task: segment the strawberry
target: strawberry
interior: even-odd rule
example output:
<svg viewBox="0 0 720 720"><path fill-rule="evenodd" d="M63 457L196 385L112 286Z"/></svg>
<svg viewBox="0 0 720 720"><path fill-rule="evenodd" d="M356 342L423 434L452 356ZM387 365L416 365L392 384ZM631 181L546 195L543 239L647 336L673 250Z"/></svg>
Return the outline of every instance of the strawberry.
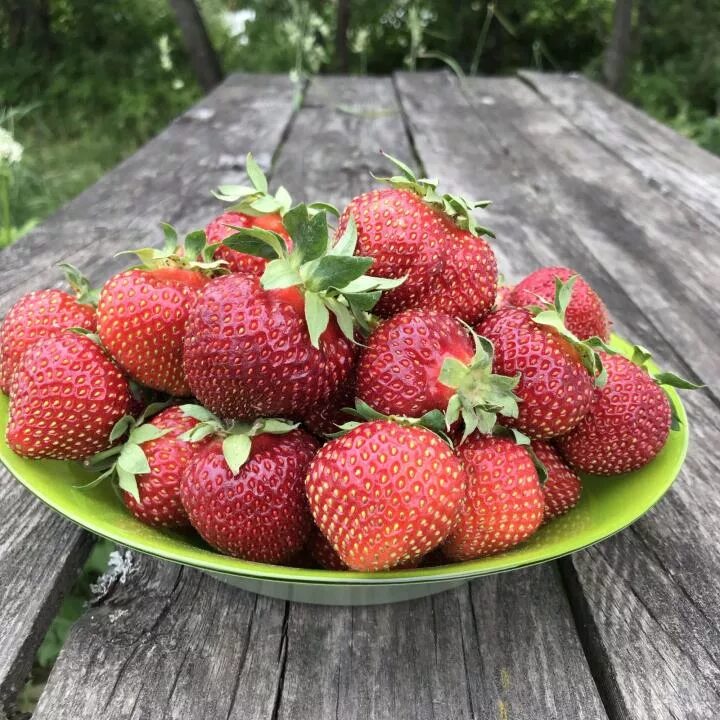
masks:
<svg viewBox="0 0 720 720"><path fill-rule="evenodd" d="M400 168L401 176L380 179L389 183L392 187L364 193L352 200L341 216L338 227L338 235L343 233L350 218L354 218L358 233L358 252L374 259L373 274L391 278L408 277L403 285L385 294L374 309L379 316L388 317L407 309L436 310L469 322L478 322L494 305L497 285L497 266L493 251L481 235L493 235L488 230L479 226L472 215L474 209L488 206L486 201L470 202L458 196L438 194L436 181L418 179L406 165L393 158L385 156Z"/></svg>
<svg viewBox="0 0 720 720"><path fill-rule="evenodd" d="M554 308L550 310L538 310L535 315L528 309L505 307L492 313L476 327L478 333L489 340L494 346L493 370L498 374L513 376L520 373L520 381L514 391L520 400L518 417L508 418L505 423L537 439L546 439L567 433L580 422L589 409L592 401L594 383L601 384L604 380L600 358L595 349L603 344L599 339L582 342L564 327L564 313L572 287L571 281L558 286Z"/></svg>
<svg viewBox="0 0 720 720"><path fill-rule="evenodd" d="M376 420L354 425L346 434L331 441L321 448L311 464L305 483L310 506L316 523L344 563L353 570L368 571L384 570L421 557L438 545L452 529L462 505L467 481L462 466L450 447L434 433L424 427L403 425L389 420Z"/></svg>
<svg viewBox="0 0 720 720"><path fill-rule="evenodd" d="M536 441L532 443L532 448L537 458L545 468L547 473L547 478L543 484L545 509L544 510L544 522L564 514L574 507L579 502L582 490L581 479L563 461L555 448L549 443L542 441Z"/></svg>
<svg viewBox="0 0 720 720"><path fill-rule="evenodd" d="M26 351L16 369L11 386L9 420L6 437L9 447L19 455L34 458L83 459L107 447L111 431L116 422L130 411L132 398L128 382L120 370L91 336L65 331L59 335L37 342Z"/></svg>
<svg viewBox="0 0 720 720"><path fill-rule="evenodd" d="M189 527L190 523L180 499L180 483L185 467L209 440L192 443L185 436L199 425L199 420L189 415L185 408L193 409L198 406L166 407L166 403L157 403L149 406L137 419L128 414L116 424L110 436L111 441L118 440L127 433L127 438L124 443L96 455L88 464L92 467L109 460L114 460L113 464L89 485L94 485L108 477L117 477L123 501L131 514L144 523L152 526L178 528ZM146 419L154 414L152 421Z"/></svg>
<svg viewBox="0 0 720 720"><path fill-rule="evenodd" d="M227 238L235 234L237 228L250 228L255 227L271 231L283 237L287 244L292 244L283 224L282 215L290 209L291 199L286 190L281 186L275 196L269 195L267 179L251 154L247 154L246 169L253 187L233 186L221 186L214 194L223 201L234 203L231 208L208 224L205 230L208 244L217 246L214 253L216 259L224 260L231 272L243 272L259 276L263 273L267 263L265 259L238 251L221 244Z"/></svg>
<svg viewBox="0 0 720 720"><path fill-rule="evenodd" d="M281 416L301 419L322 403L328 402L349 378L355 358L353 339L357 323L366 324L365 314L379 298L381 289L398 283L364 276L373 260L353 256L355 241L354 227L332 248L324 211L311 218L307 206L301 204L285 214L285 222L295 244L290 253L279 235L257 228L241 230L228 240L234 249L277 258L269 262L262 278L239 273L212 280L203 290L189 316L184 345L184 367L189 386L200 402L222 418L251 419L260 416Z"/></svg>
<svg viewBox="0 0 720 720"><path fill-rule="evenodd" d="M76 296L54 288L31 292L21 297L10 309L0 327L0 390L9 395L13 373L25 351L40 339L59 336L64 330L75 327L82 328L92 332L96 329L95 305L97 301L96 291L91 290L87 281L73 266L62 264L68 281Z"/></svg>
<svg viewBox="0 0 720 720"><path fill-rule="evenodd" d="M510 298L514 290L513 286L511 286L500 283L498 285L494 309L499 309L508 305L511 305Z"/></svg>
<svg viewBox="0 0 720 720"><path fill-rule="evenodd" d="M340 384L337 390L330 399L311 408L303 414L303 424L311 432L317 436L322 437L335 433L340 425L352 419L345 411L345 408L353 406L356 394L355 385L355 373L352 369L347 380Z"/></svg>
<svg viewBox="0 0 720 720"><path fill-rule="evenodd" d="M313 561L323 569L340 571L349 569L345 564L327 539L317 527L313 525L306 547L306 549Z"/></svg>
<svg viewBox="0 0 720 720"><path fill-rule="evenodd" d="M467 474L468 487L465 507L456 526L441 547L444 556L453 561L465 561L503 551L524 541L535 532L543 520L544 508L544 497L538 474L528 450L509 437L474 434L457 450Z"/></svg>
<svg viewBox="0 0 720 720"><path fill-rule="evenodd" d="M318 444L311 435L288 424L275 420L260 420L238 432L236 427L224 440L216 436L187 466L181 482L181 498L193 526L210 545L224 553L256 562L285 563L303 548L312 527L312 520L305 495L303 481Z"/></svg>
<svg viewBox="0 0 720 720"><path fill-rule="evenodd" d="M515 286L508 295L508 303L517 307L524 307L552 303L557 279L566 282L573 276L577 277L573 287L571 296L566 310L565 323L568 329L583 341L596 336L605 341L609 341L610 331L610 324L608 312L602 300L584 279L575 271L565 267L543 267L531 273Z"/></svg>
<svg viewBox="0 0 720 720"><path fill-rule="evenodd" d="M186 396L191 393L182 368L182 347L188 315L196 300L199 291L209 280L206 271L220 266L220 262L199 262L189 259L207 252L202 231L188 235L184 254L178 251L175 230L165 225L168 242L163 250L146 249L135 251L144 265L114 275L102 288L98 308L98 333L102 341L121 367L135 380L151 388L178 396Z"/></svg>
<svg viewBox="0 0 720 720"><path fill-rule="evenodd" d="M434 410L446 413L448 430L462 415L466 437L480 425L482 432L490 432L495 423L497 411L509 416L518 416L517 401L512 391L520 379L492 374L493 346L477 336L459 321L447 315L433 311L407 310L381 323L371 336L361 354L357 372L357 396L381 414L419 417Z"/></svg>
<svg viewBox="0 0 720 720"><path fill-rule="evenodd" d="M672 409L667 395L661 387L667 385L685 389L694 389L701 387L670 373L651 373L646 366L650 358L649 352L636 346L632 361L620 355L603 354L603 363L607 373L607 382L604 387L595 389L590 410L583 419L570 433L557 439L557 446L566 461L577 470L600 475L612 475L627 472L642 467L655 457L665 444L672 425Z"/></svg>

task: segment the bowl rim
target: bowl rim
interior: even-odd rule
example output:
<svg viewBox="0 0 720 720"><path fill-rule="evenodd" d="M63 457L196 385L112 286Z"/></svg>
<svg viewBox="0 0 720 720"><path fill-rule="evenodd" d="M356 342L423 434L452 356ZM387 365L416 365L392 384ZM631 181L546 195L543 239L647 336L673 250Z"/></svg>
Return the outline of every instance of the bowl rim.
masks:
<svg viewBox="0 0 720 720"><path fill-rule="evenodd" d="M96 535L128 548L156 558L216 574L251 578L256 580L326 585L362 586L442 582L454 580L465 580L549 562L582 550L617 534L646 514L667 492L676 478L685 460L689 443L689 431L685 409L676 391L670 387L665 387L667 394L681 424L677 432L681 441L680 449L672 458L672 467L666 482L659 484L656 491L633 517L617 528L594 535L590 532L587 542L550 555L541 546L536 549L536 556L527 556L528 547L522 544L503 553L458 563L410 569L373 572L344 571L302 568L253 562L224 555L215 551L208 556L213 560L179 557L175 552L163 551L144 538L128 538L121 529L116 533L105 532L89 520L85 514L69 511L24 478L20 463L28 461L13 453L4 442L0 444L0 459L11 474L33 494L59 514ZM622 352L628 352L632 345L613 333L612 345ZM0 414L7 415L8 399L0 392ZM523 548L524 559L513 561L514 550Z"/></svg>

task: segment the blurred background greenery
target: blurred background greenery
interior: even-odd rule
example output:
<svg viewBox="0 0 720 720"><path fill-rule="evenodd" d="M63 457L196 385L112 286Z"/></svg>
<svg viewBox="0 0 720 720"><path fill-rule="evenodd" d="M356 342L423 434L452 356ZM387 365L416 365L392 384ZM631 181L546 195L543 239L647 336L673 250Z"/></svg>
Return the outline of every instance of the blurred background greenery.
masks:
<svg viewBox="0 0 720 720"><path fill-rule="evenodd" d="M161 0L0 0L0 246L5 245L87 186L160 129L202 95L173 10L189 3ZM613 25L614 0L368 0L196 0L223 71L290 72L296 77L335 71L385 74L398 68L427 69L455 61L465 73L506 74L520 67L583 72L602 80L603 56ZM720 154L720 5L718 0L617 0L632 10L627 56L616 88L640 107L712 151ZM339 41L338 20L348 41Z"/></svg>

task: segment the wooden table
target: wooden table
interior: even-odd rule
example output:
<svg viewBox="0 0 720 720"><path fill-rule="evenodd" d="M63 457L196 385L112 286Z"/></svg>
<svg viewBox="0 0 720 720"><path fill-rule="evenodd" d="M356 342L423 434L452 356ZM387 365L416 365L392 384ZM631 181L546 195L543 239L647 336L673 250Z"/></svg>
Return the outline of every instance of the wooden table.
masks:
<svg viewBox="0 0 720 720"><path fill-rule="evenodd" d="M33 716L38 720L142 718L302 720L316 718L563 720L683 720L720 717L720 467L717 387L685 395L693 442L683 474L665 499L643 519L614 538L559 562L476 581L458 590L405 604L350 609L291 604L239 592L198 572L137 555L125 584L119 583L74 626ZM186 230L202 225L221 209L207 191L221 183L244 182L244 157L248 149L296 199L325 199L340 204L371 186L369 171L386 172L380 147L443 179L446 187L495 200L486 221L497 233L498 262L512 281L541 264L566 263L584 274L606 299L618 331L653 349L660 364L712 384L720 375L720 161L581 77L524 73L515 78L472 78L463 83L442 74L399 74L391 78L321 77L311 81L299 110L293 107L293 88L284 76L234 76L120 166L0 256L0 316L24 291L60 283L54 264L62 259L79 265L99 283L127 260L108 260L116 250L159 240L158 221L167 220ZM8 709L27 674L35 650L93 539L43 506L6 473L0 474L0 699Z"/></svg>

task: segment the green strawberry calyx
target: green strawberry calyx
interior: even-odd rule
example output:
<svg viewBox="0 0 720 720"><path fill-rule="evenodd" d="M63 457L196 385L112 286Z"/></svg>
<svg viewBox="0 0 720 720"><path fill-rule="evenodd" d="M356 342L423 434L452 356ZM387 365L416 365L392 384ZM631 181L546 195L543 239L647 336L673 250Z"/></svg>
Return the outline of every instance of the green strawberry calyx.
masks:
<svg viewBox="0 0 720 720"><path fill-rule="evenodd" d="M634 345L630 361L645 371L648 375L658 386L663 387L671 386L677 389L690 390L695 390L704 388L705 384L698 384L683 378L671 372L654 371L650 366L652 355L647 349L639 345ZM682 424L674 403L671 401L671 429L678 430Z"/></svg>
<svg viewBox="0 0 720 720"><path fill-rule="evenodd" d="M319 348L320 337L328 326L330 314L334 315L343 334L354 342L356 327L368 333L372 326L369 314L380 298L382 291L398 287L406 278L392 279L365 275L373 263L373 258L354 255L357 241L356 225L351 218L341 237L333 244L328 227L326 210L321 210L312 215L308 205L299 204L285 214L283 222L293 242L293 249L289 251L283 238L274 232L258 228L241 228L230 226L237 232L223 241L224 245L244 253L265 258L269 261L260 280L263 289L270 290L298 287L304 295L305 318L312 346Z"/></svg>
<svg viewBox="0 0 720 720"><path fill-rule="evenodd" d="M107 450L97 453L86 461L84 465L93 470L102 470L101 474L90 482L76 487L83 489L94 487L109 478L116 478L120 489L129 493L139 504L141 501L136 476L149 473L151 469L142 446L146 442L157 439L167 434L171 430L158 428L147 420L169 406L170 402L151 403L137 418L127 414L115 423L108 440L112 446ZM124 437L124 443L117 443Z"/></svg>
<svg viewBox="0 0 720 720"><path fill-rule="evenodd" d="M89 305L93 307L97 307L100 293L100 289L96 288L92 288L88 279L74 266L68 263L58 263L58 267L63 271L66 281L75 294L77 302Z"/></svg>
<svg viewBox="0 0 720 720"><path fill-rule="evenodd" d="M439 181L436 179L418 178L409 166L393 156L381 151L382 155L395 165L400 171L400 175L388 177L379 177L372 174L373 178L397 188L411 191L421 197L426 204L441 211L451 218L460 229L469 231L474 236L486 235L495 238L494 233L489 229L480 225L474 217L474 211L478 209L486 209L492 202L487 200L472 201L458 195L448 194L439 194L438 189Z"/></svg>
<svg viewBox="0 0 720 720"><path fill-rule="evenodd" d="M216 245L208 244L206 235L204 230L197 230L187 234L181 247L177 230L168 223L160 223L164 234L164 243L162 248L149 247L119 252L116 256L127 254L137 255L141 263L139 267L149 270L168 267L202 271L207 274L216 274L223 271L227 263L222 260L213 260Z"/></svg>
<svg viewBox="0 0 720 720"><path fill-rule="evenodd" d="M446 427L448 431L457 420L462 417L464 428L460 444L477 429L484 434L491 433L496 423L498 414L515 419L519 414L518 398L513 391L520 381L520 374L512 377L492 373L494 349L491 341L479 335L466 325L473 338L475 346L475 354L468 366L454 357L447 357L444 361L438 378L440 383L457 391L450 399L445 414Z"/></svg>
<svg viewBox="0 0 720 720"><path fill-rule="evenodd" d="M432 410L417 418L398 415L384 415L357 397L354 406L343 408L343 412L358 419L348 421L338 425L338 431L327 436L330 437L339 437L368 421L387 420L408 427L422 427L435 433L451 446L454 446L451 439L447 434L445 416L440 410Z"/></svg>
<svg viewBox="0 0 720 720"><path fill-rule="evenodd" d="M568 329L565 324L565 317L567 308L571 299L573 287L579 276L575 275L564 282L559 278L555 277L555 294L553 302L530 306L526 308L533 316L535 322L552 328L575 348L579 355L584 366L595 382L596 387L603 387L607 381L607 373L603 365L599 350L611 354L618 353L597 336L592 337L586 340L581 340Z"/></svg>
<svg viewBox="0 0 720 720"><path fill-rule="evenodd" d="M264 434L271 434L275 435L286 434L296 429L300 425L282 419L272 418L259 418L251 423L234 422L230 423L224 423L214 414L202 406L193 404L180 405L180 409L187 415L199 421L193 428L179 436L179 439L189 442L198 442L211 435L222 437L222 449L225 460L233 474L237 474L250 457L253 437Z"/></svg>
<svg viewBox="0 0 720 720"><path fill-rule="evenodd" d="M245 169L252 186L232 185L222 185L212 192L215 197L223 202L233 203L227 210L255 217L273 214L285 215L292 208L292 199L289 193L284 187L280 186L274 195L269 192L268 180L252 154L247 153ZM339 217L339 211L332 205L325 203L312 203L307 206L311 212L323 210Z"/></svg>

